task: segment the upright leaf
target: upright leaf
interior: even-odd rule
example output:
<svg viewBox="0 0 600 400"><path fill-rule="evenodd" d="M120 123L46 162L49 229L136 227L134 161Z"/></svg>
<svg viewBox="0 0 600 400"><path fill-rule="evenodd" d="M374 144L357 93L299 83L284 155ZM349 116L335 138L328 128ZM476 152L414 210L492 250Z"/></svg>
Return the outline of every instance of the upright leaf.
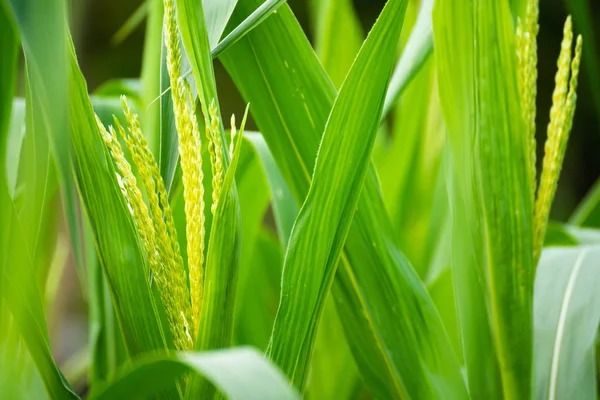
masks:
<svg viewBox="0 0 600 400"><path fill-rule="evenodd" d="M150 280L150 274L147 260L133 222L131 214L121 192L114 166L102 139L94 117L85 82L77 64L73 48L71 48L70 59L70 118L74 159L74 170L79 193L92 229L98 257L106 278L129 356L134 356L143 352L174 347L168 328L164 330L161 321L161 304L155 302Z"/></svg>
<svg viewBox="0 0 600 400"><path fill-rule="evenodd" d="M528 398L531 393L532 350L533 252L532 202L529 173L527 134L521 115L517 85L514 34L510 11L507 3L490 0L460 1L436 1L433 23L441 102L451 147L453 164L447 171L454 170L455 178L451 191L451 203L453 218L453 273L466 367L471 395L475 398Z"/></svg>
<svg viewBox="0 0 600 400"><path fill-rule="evenodd" d="M396 398L402 395L400 389L405 383L415 389L423 383L430 384L430 373L435 370L443 378L432 383L441 388L443 382L448 385L443 391L447 393L451 389L460 397L464 393L464 384L441 321L430 298L410 265L394 245L393 233L383 204L374 169L370 167L363 191L333 287L334 298L352 351L362 375L369 386L381 398ZM301 203L307 193L316 153L335 95L335 90L289 7L284 5L223 55L221 59L246 100L252 103L253 116L296 200ZM232 18L233 23L243 20L262 3L256 0L240 0Z"/></svg>

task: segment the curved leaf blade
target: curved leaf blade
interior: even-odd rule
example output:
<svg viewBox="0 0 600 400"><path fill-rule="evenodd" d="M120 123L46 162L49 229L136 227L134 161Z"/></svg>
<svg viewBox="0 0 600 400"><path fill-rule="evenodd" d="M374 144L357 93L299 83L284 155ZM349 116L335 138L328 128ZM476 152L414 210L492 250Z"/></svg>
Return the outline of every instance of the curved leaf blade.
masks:
<svg viewBox="0 0 600 400"><path fill-rule="evenodd" d="M395 239L385 209L374 168L370 168L333 286L335 302L354 357L365 381L379 398L398 398L398 380L403 379L416 387L423 382L431 382L441 396L451 393L459 397L465 394L464 383L449 341L435 306L411 265L393 244ZM297 202L304 201L310 182L310 176L322 133L335 98L335 89L318 60L300 25L288 6L284 6L223 55L221 59L245 99L252 103L252 114ZM240 0L232 18L233 22L243 20L261 4L260 0ZM431 371L436 371L437 380L430 381Z"/></svg>
<svg viewBox="0 0 600 400"><path fill-rule="evenodd" d="M119 376L97 392L91 394L90 400L108 400L120 398L151 398L157 393L171 386L188 371L204 376L222 391L231 400L298 400L299 396L287 382L284 377L262 354L251 348L236 348L231 349L199 353L181 352L171 356L151 356L137 361L131 366L122 371Z"/></svg>
<svg viewBox="0 0 600 400"><path fill-rule="evenodd" d="M537 272L535 287L534 313L535 317L535 358L536 364L535 387L535 398L558 399L563 398L594 399L596 395L595 339L600 320L600 271L598 267L600 260L600 245L565 248L550 248L543 251Z"/></svg>
<svg viewBox="0 0 600 400"><path fill-rule="evenodd" d="M406 1L391 0L386 6L362 48L339 93L330 115L319 149L309 192L295 222L287 249L284 263L280 304L273 330L269 352L272 358L302 391L304 387L317 328L326 299L334 277L337 265L361 192L377 130L383 102L394 60L394 52L402 26L396 22L402 20L406 7Z"/></svg>

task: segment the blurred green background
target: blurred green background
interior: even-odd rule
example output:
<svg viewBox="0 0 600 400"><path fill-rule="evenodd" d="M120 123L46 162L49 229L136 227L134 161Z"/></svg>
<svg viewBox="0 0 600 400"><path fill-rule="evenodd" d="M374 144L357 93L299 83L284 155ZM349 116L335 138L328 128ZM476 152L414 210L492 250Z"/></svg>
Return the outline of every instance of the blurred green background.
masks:
<svg viewBox="0 0 600 400"><path fill-rule="evenodd" d="M597 62L600 51L600 0L542 0L540 6L538 109L538 162L541 162L550 106L563 25L567 15L573 13L576 32L584 35L585 48L575 121L552 215L553 219L564 220L570 214L592 186L600 174L600 67ZM141 0L72 0L71 18L72 30L81 67L87 79L90 92L108 80L116 78L134 78L139 76L141 67L145 24L141 24L121 43L115 44L114 36L141 4ZM86 338L86 307L81 297L74 271L67 271L63 278L60 291L64 292L55 308L55 314L48 319L53 322L50 328L54 350L59 362L63 362L81 347ZM217 60L216 71L223 115L242 115L245 105L233 84ZM367 32L386 0L354 0L355 7ZM288 0L310 39L312 29L308 13L308 0ZM596 31L590 36L590 30Z"/></svg>

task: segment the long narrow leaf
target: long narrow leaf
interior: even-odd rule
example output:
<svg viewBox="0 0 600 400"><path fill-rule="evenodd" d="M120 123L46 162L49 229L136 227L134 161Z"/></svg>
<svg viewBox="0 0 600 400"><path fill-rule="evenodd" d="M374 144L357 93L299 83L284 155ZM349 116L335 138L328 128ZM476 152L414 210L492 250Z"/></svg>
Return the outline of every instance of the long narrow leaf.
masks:
<svg viewBox="0 0 600 400"><path fill-rule="evenodd" d="M491 0L435 2L433 24L442 108L452 150L452 167L447 169L455 178L450 197L453 217L453 273L466 367L471 395L475 398L529 398L531 391L532 354L533 249L532 190L528 176L528 141L519 105L513 25L508 4Z"/></svg>

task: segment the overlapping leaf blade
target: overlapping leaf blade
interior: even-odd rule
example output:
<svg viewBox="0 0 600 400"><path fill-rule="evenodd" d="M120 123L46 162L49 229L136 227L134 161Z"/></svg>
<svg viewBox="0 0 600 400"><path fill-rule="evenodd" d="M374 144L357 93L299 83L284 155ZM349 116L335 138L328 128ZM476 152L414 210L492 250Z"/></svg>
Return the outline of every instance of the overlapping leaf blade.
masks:
<svg viewBox="0 0 600 400"><path fill-rule="evenodd" d="M374 170L370 168L346 246L345 254L333 285L334 295L353 353L363 377L380 397L398 397L401 377L409 385L431 387L430 372L436 370L442 379L434 381L438 388L447 383L444 391L461 397L465 392L458 367L441 322L433 304L411 266L393 245L392 233L378 187ZM285 5L223 55L221 59L246 100L252 103L253 115L297 201L302 201L308 190L310 176L321 135L335 96L335 90L323 69L289 8ZM232 18L234 22L240 21L255 10L260 2L253 0L240 0Z"/></svg>
<svg viewBox="0 0 600 400"><path fill-rule="evenodd" d="M287 383L283 375L257 351L249 348L238 348L200 353L180 353L170 356L148 356L125 368L117 378L103 388L92 394L91 399L96 400L107 400L119 398L149 398L172 385L186 372L193 372L204 376L209 379L230 399L259 400L292 400L299 399L298 395Z"/></svg>
<svg viewBox="0 0 600 400"><path fill-rule="evenodd" d="M271 357L301 390L304 386L317 328L324 306L360 195L367 170L394 59L394 50L400 37L401 25L395 22L403 18L407 2L391 0L386 6L362 48L340 91L332 110L321 142L309 191L294 225L286 253L283 272L281 300L271 339Z"/></svg>
<svg viewBox="0 0 600 400"><path fill-rule="evenodd" d="M454 173L455 180L451 188L451 202L454 221L453 254L453 272L467 373L471 395L475 398L528 398L531 392L533 267L532 252L532 201L528 173L527 140L519 107L513 27L507 2L480 0L475 2L437 1L434 11L433 24L442 107L452 149L452 166L446 169Z"/></svg>
<svg viewBox="0 0 600 400"><path fill-rule="evenodd" d="M72 49L70 60L71 75L70 94L70 117L74 158L74 166L79 192L94 234L94 240L100 261L107 280L128 353L131 357L149 350L173 348L170 332L162 327L160 309L161 305L155 302L150 284L150 274L144 252L134 226L133 221L118 184L115 170L101 137L95 121L86 86L78 66Z"/></svg>

